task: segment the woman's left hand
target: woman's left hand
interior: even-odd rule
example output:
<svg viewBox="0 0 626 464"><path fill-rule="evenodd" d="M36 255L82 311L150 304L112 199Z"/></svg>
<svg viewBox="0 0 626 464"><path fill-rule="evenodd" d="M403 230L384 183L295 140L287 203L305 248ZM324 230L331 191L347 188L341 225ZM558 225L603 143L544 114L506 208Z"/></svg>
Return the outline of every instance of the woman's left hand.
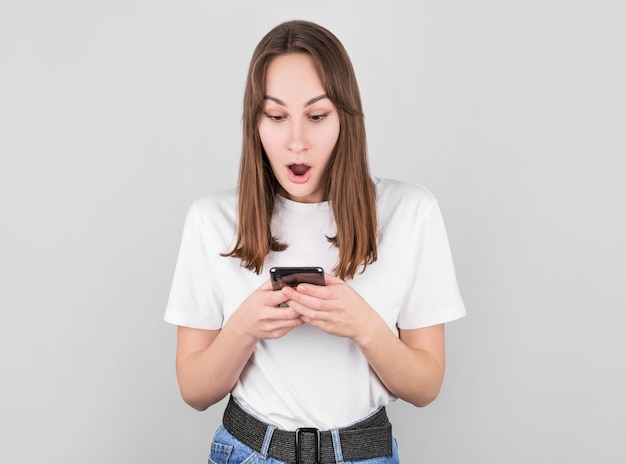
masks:
<svg viewBox="0 0 626 464"><path fill-rule="evenodd" d="M444 324L408 330L400 330L397 336L374 309L353 289L341 279L325 274L326 286L319 286L311 284L299 284L296 288L284 287L281 291L291 309L300 315L301 320L329 334L352 338L382 382L392 394L418 406L426 406L439 394L445 368Z"/></svg>
<svg viewBox="0 0 626 464"><path fill-rule="evenodd" d="M335 335L354 339L367 336L368 328L372 328L380 317L359 294L340 278L325 273L325 286L303 283L294 288L285 286L281 291L288 300L288 306L301 315L301 320L327 333Z"/></svg>

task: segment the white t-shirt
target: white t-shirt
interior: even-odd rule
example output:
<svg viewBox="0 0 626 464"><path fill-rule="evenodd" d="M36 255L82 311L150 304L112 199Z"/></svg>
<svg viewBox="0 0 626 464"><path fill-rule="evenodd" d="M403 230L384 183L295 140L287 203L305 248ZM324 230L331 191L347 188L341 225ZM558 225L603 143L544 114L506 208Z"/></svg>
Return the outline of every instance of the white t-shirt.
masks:
<svg viewBox="0 0 626 464"><path fill-rule="evenodd" d="M204 329L220 329L248 295L269 279L269 269L274 266L322 266L329 274L337 262L338 252L325 237L335 236L336 228L329 202L315 203L297 203L278 196L271 225L273 235L289 247L283 252L270 252L265 261L263 272L259 275L242 267L239 259L219 255L231 250L236 236L237 196L234 188L194 202L188 213L165 318L172 324ZM304 324L279 339L259 341L232 393L246 408L263 420L285 430L294 430L299 427L315 427L325 430L350 424L395 399L379 380L354 342L350 339L330 335ZM465 315L465 309L459 292L444 223L436 200L430 192L419 186L398 181L375 179L379 225L378 242L378 260L348 282L381 316L395 334L399 329L414 329L451 321Z"/></svg>

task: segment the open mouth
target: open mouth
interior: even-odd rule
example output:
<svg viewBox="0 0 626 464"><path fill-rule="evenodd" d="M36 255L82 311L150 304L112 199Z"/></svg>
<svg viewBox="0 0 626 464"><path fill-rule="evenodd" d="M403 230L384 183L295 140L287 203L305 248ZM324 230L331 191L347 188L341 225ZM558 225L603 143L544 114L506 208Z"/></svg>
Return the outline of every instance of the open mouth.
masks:
<svg viewBox="0 0 626 464"><path fill-rule="evenodd" d="M292 164L288 166L288 167L294 175L298 176L299 177L304 175L309 171L310 167L304 164Z"/></svg>

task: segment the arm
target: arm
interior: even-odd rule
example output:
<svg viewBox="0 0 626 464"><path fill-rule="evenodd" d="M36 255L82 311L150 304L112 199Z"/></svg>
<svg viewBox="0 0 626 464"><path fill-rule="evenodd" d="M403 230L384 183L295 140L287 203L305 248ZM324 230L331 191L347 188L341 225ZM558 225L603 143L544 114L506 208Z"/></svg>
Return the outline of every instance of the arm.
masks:
<svg viewBox="0 0 626 464"><path fill-rule="evenodd" d="M444 324L413 330L400 330L400 337L396 336L377 313L350 287L340 279L326 274L327 287L301 284L295 290L287 287L282 289L283 294L290 299L289 306L302 315L302 320L328 333L351 338L357 345L387 389L394 395L417 406L425 406L436 398L441 388L445 366Z"/></svg>
<svg viewBox="0 0 626 464"><path fill-rule="evenodd" d="M382 321L382 325L375 328L371 331L371 336L360 338L357 344L380 379L392 394L419 407L425 406L432 402L438 395L442 384L445 367L444 324L413 330L401 330L399 339Z"/></svg>
<svg viewBox="0 0 626 464"><path fill-rule="evenodd" d="M176 363L176 370L180 391L185 402L196 409L203 410L222 399L234 386L255 348L257 341L261 339L281 337L297 326L302 324L298 314L289 308L276 308L285 299L278 290L273 292L269 280L248 297L231 317L221 330L205 330L182 327L178 328Z"/></svg>

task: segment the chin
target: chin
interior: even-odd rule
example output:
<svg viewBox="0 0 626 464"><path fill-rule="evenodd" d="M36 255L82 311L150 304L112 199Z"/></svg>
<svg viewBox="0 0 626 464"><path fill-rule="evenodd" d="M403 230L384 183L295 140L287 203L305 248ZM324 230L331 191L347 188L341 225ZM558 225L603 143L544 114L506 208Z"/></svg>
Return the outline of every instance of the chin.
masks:
<svg viewBox="0 0 626 464"><path fill-rule="evenodd" d="M324 200L321 198L317 198L318 196L315 191L295 191L287 191L288 197L290 200L303 203L318 203Z"/></svg>

